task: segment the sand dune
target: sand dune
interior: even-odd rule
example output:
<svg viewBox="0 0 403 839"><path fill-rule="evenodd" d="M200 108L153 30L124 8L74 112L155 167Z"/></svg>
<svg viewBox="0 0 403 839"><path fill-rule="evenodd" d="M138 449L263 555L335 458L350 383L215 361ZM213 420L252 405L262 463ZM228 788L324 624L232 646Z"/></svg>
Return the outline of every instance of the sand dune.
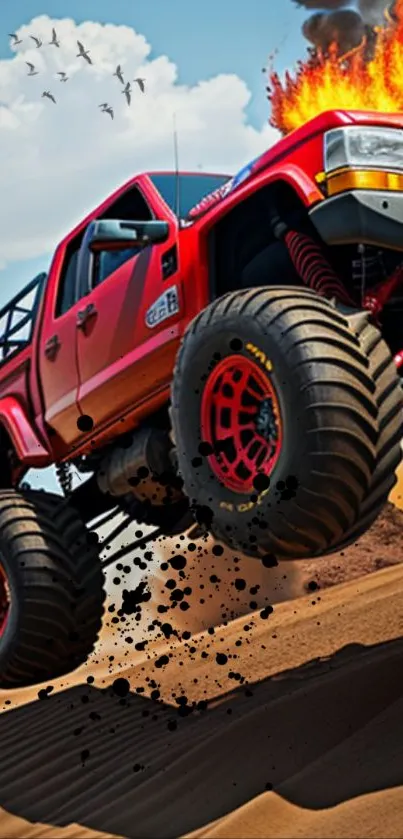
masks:
<svg viewBox="0 0 403 839"><path fill-rule="evenodd" d="M260 608L297 597L304 593L303 573L298 562L282 562L276 567L264 567L262 563L230 550L225 546L209 537L196 542L194 552L175 547L171 540L162 540L156 551L158 558L154 572L148 579L148 586L152 596L146 611L150 621L161 617L157 607L163 607L165 617L181 632L188 630L194 634ZM170 563L178 564L177 555L185 557L186 564L182 572L186 595L187 611L181 611L181 601L176 601L172 592L173 579L175 583L174 591L182 587L180 575Z"/></svg>
<svg viewBox="0 0 403 839"><path fill-rule="evenodd" d="M168 664L158 669L155 659L122 671L119 677L129 679L130 693L123 697L125 683L104 689L116 680L113 673L104 682L77 686L3 714L0 720L2 759L0 771L0 799L2 808L28 821L54 825L55 830L74 823L109 834L133 837L181 836L204 828L206 824L221 819L218 836L293 836L300 812L310 820L320 817L326 828L326 807L357 805L357 797L402 786L403 731L399 719L402 685L399 673L403 660L402 629L403 567L385 569L362 580L326 590L314 606L310 595L302 598L296 611L291 603L281 603L267 621L255 615L247 632L243 617L218 632L214 646L208 633L197 637L193 653L189 644L170 644ZM392 797L390 814L384 802L371 829L374 836L399 836L396 831L385 832L385 825L394 818L396 800ZM210 697L208 708L180 717L175 699L184 694L190 704ZM217 650L233 656L240 638L246 649L224 665L216 664ZM249 683L249 688L230 678L230 673L239 671ZM151 698L159 685L159 700ZM266 791L266 784L273 784L274 792ZM214 826L207 835L216 835Z"/></svg>
<svg viewBox="0 0 403 839"><path fill-rule="evenodd" d="M391 505L375 526L354 548L316 563L287 563L289 579L283 580L282 567L266 569L241 557L235 566L233 555L202 554L198 564L195 552L188 552L182 582L178 570L159 566L179 551L175 543L162 545L164 554L155 558L151 600L143 602L139 620L121 610L124 579L112 587L101 641L90 661L67 679L55 681L50 692L36 688L0 694L0 740L3 751L0 766L0 837L67 839L99 837L157 837L240 837L403 837L403 677L403 514ZM185 598L191 605L187 612L173 607L166 581L176 574L178 586L192 588ZM220 580L208 605L200 603L203 580L213 572ZM225 593L236 619L208 630L222 614ZM234 586L234 567L236 578L245 580L245 587ZM158 612L158 605L168 606L168 612Z"/></svg>

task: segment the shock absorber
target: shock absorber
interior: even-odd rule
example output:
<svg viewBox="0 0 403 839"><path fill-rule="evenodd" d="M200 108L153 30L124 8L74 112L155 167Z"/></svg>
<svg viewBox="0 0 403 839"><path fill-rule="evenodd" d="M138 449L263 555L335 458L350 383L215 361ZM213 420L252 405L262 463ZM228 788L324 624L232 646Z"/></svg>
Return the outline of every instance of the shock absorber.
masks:
<svg viewBox="0 0 403 839"><path fill-rule="evenodd" d="M337 301L347 306L356 308L356 304L324 255L319 244L315 242L313 238L302 232L290 229L277 213L273 212L270 221L273 233L276 238L285 242L291 259L297 272L306 286L321 295L330 298L335 297Z"/></svg>
<svg viewBox="0 0 403 839"><path fill-rule="evenodd" d="M379 325L380 320L380 316L385 306L394 294L403 283L403 263L400 263L395 269L391 276L385 279L374 288L367 292L363 300L363 307L369 311L374 321ZM394 361L397 369L401 370L403 366L403 350L401 350L394 355Z"/></svg>
<svg viewBox="0 0 403 839"><path fill-rule="evenodd" d="M400 263L390 277L380 283L369 291L364 295L363 305L374 317L378 317L387 303L394 293L403 283L403 263Z"/></svg>

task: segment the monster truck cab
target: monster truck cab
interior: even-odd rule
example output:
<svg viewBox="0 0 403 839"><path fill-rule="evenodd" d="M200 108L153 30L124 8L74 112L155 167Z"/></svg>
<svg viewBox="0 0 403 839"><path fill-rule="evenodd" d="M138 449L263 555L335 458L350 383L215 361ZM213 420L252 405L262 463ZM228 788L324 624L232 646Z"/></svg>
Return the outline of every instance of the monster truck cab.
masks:
<svg viewBox="0 0 403 839"><path fill-rule="evenodd" d="M48 275L40 275L5 307L0 384L0 686L23 685L65 673L84 661L97 638L103 611L102 572L98 548L84 525L117 505L137 521L157 526L166 534L181 533L197 521L219 539L251 556L282 559L324 555L351 543L372 524L388 497L401 456L402 400L398 370L402 349L403 261L403 116L332 110L290 134L234 176L195 173L147 173L131 179L77 225L57 248ZM22 482L28 468L56 465L65 497L26 489ZM72 489L70 464L91 477ZM30 310L22 309L23 297L35 295ZM17 341L20 324L29 332Z"/></svg>

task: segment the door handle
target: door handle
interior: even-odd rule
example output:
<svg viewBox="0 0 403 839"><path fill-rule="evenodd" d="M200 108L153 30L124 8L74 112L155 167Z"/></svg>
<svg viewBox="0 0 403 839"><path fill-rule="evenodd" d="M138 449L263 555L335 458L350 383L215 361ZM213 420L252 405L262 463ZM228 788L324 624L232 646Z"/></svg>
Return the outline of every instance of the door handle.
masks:
<svg viewBox="0 0 403 839"><path fill-rule="evenodd" d="M54 359L61 345L59 338L57 334L56 334L49 338L45 344L44 353L48 359Z"/></svg>
<svg viewBox="0 0 403 839"><path fill-rule="evenodd" d="M97 315L97 309L93 303L89 303L86 307L78 312L76 324L77 328L83 329L88 321L89 320Z"/></svg>

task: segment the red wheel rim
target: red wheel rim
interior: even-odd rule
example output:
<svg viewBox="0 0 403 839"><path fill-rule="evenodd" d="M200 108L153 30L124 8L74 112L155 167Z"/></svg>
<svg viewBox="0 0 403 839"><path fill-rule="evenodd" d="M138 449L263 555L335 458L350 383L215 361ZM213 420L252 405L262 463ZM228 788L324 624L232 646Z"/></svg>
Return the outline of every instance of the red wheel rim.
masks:
<svg viewBox="0 0 403 839"><path fill-rule="evenodd" d="M10 603L10 598L9 587L7 581L7 577L3 568L0 563L0 640L4 633L7 623L9 613Z"/></svg>
<svg viewBox="0 0 403 839"><path fill-rule="evenodd" d="M210 445L215 452L207 456L210 466L216 476L225 487L239 493L257 492L254 483L257 474L270 476L281 452L282 444L282 427L280 409L276 392L267 373L252 360L240 355L231 355L218 362L207 380L203 393L201 409L201 423L202 439Z"/></svg>

